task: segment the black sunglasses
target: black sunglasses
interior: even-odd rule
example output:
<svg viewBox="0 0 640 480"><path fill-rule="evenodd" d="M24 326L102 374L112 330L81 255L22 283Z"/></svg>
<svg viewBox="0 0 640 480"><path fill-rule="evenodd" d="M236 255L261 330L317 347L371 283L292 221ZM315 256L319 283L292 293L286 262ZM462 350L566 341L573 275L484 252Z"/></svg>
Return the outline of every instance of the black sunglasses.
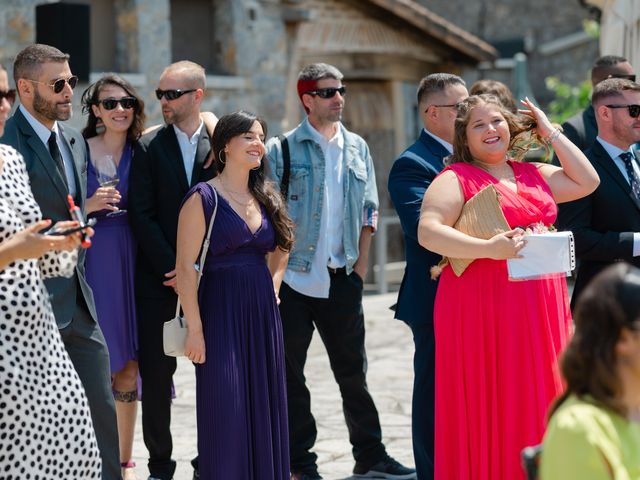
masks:
<svg viewBox="0 0 640 480"><path fill-rule="evenodd" d="M68 83L71 89L74 89L77 84L78 80L78 76L72 76L67 79L62 78L57 80L50 84L30 79L31 82L47 85L53 89L54 93L59 94L63 90L66 83Z"/></svg>
<svg viewBox="0 0 640 480"><path fill-rule="evenodd" d="M332 98L338 93L342 96L344 96L346 92L345 86L342 86L338 88L332 87L313 90L303 92L312 95L316 95L323 99L327 99Z"/></svg>
<svg viewBox="0 0 640 480"><path fill-rule="evenodd" d="M634 74L611 74L606 78L613 78L626 79L631 81L634 82L636 81L636 75Z"/></svg>
<svg viewBox="0 0 640 480"><path fill-rule="evenodd" d="M0 102L4 99L6 98L9 104L12 105L14 104L16 97L16 90L14 89L9 89L11 90L4 91L0 91Z"/></svg>
<svg viewBox="0 0 640 480"><path fill-rule="evenodd" d="M112 110L116 108L118 103L126 110L134 108L137 104L137 99L133 97L123 97L119 99L112 98L108 98L98 101L97 103L102 105L105 110Z"/></svg>
<svg viewBox="0 0 640 480"><path fill-rule="evenodd" d="M164 97L170 101L177 99L186 94L191 93L196 91L198 89L191 89L183 90L179 89L171 90L166 90L156 89L155 93L158 100L160 100Z"/></svg>
<svg viewBox="0 0 640 480"><path fill-rule="evenodd" d="M455 104L434 104L430 105L425 109L425 113L427 112L430 107L445 108L458 108L460 104L461 103L457 103Z"/></svg>
<svg viewBox="0 0 640 480"><path fill-rule="evenodd" d="M637 118L640 114L640 105L606 105L606 107L614 109L623 108L627 108L628 110L629 116L633 118Z"/></svg>

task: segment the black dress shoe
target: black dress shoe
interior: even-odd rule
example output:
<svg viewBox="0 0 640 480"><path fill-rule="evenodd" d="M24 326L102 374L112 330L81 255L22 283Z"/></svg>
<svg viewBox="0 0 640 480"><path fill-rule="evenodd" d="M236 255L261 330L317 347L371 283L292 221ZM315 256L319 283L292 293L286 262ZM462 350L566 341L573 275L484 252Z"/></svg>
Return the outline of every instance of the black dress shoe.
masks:
<svg viewBox="0 0 640 480"><path fill-rule="evenodd" d="M409 468L404 466L388 455L384 455L386 456L379 462L371 466L367 466L357 463L356 464L354 470L354 477L359 478L384 479L393 480L411 480L417 478L415 469Z"/></svg>
<svg viewBox="0 0 640 480"><path fill-rule="evenodd" d="M194 470L193 476L193 480L199 480L200 477L199 472L199 456L196 456L195 458L191 460L191 464Z"/></svg>
<svg viewBox="0 0 640 480"><path fill-rule="evenodd" d="M298 473L292 474L291 480L321 480L324 478L321 476L316 472L312 472L310 473Z"/></svg>

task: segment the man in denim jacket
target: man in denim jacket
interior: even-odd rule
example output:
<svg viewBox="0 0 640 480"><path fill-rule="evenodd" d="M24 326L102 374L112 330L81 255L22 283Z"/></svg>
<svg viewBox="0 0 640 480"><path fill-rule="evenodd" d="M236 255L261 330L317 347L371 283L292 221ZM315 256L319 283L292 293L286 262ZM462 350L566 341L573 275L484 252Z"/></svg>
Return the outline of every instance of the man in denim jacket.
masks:
<svg viewBox="0 0 640 480"><path fill-rule="evenodd" d="M305 384L304 365L315 326L318 330L328 352L332 369L342 395L344 412L356 462L354 470L355 477L401 479L415 478L415 471L401 465L388 455L381 441L381 428L376 408L367 388L364 319L362 305L363 280L366 274L371 238L377 223L378 198L373 163L366 142L359 136L346 130L340 122L345 100L341 71L330 65L319 63L306 66L298 76L298 94L308 116L297 128L285 134L290 152L290 171L287 200L289 213L296 226L296 239L279 294L285 344L290 439L291 469L295 479L320 479L316 463L317 455L311 451L317 436L316 424L310 409L310 394ZM275 137L267 143L267 160L277 183L281 183L284 169L281 141Z"/></svg>

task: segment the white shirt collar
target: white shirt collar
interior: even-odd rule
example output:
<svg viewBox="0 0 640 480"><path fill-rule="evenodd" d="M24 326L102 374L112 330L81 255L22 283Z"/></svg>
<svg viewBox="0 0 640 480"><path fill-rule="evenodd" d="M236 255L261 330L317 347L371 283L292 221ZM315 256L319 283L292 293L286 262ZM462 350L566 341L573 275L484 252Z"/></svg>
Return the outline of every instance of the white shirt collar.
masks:
<svg viewBox="0 0 640 480"><path fill-rule="evenodd" d="M623 153L628 152L633 154L633 150L632 150L631 146L626 150L621 149L618 147L606 141L599 136L595 137L601 144L605 150L610 156L612 159L616 159Z"/></svg>
<svg viewBox="0 0 640 480"><path fill-rule="evenodd" d="M45 146L48 146L48 142L53 130L59 138L59 130L58 126L57 121L55 121L51 130L44 125L38 120L21 104L18 107L28 122L34 130Z"/></svg>
<svg viewBox="0 0 640 480"><path fill-rule="evenodd" d="M334 143L341 149L343 148L344 144L344 137L342 133L341 124L338 122L336 126L336 131L334 135L331 139L327 140L317 129L310 124L311 128L310 131L314 138L318 143L322 145L326 145Z"/></svg>
<svg viewBox="0 0 640 480"><path fill-rule="evenodd" d="M173 125L174 130L177 136L183 136L183 138L187 138L188 142L192 144L197 143L199 137L202 131L202 129L204 125L203 121L201 120L199 125L193 135L189 138L185 132L184 132L174 124Z"/></svg>
<svg viewBox="0 0 640 480"><path fill-rule="evenodd" d="M451 154L453 153L453 145L437 136L425 128L423 128L424 131L444 147L445 147L447 151Z"/></svg>

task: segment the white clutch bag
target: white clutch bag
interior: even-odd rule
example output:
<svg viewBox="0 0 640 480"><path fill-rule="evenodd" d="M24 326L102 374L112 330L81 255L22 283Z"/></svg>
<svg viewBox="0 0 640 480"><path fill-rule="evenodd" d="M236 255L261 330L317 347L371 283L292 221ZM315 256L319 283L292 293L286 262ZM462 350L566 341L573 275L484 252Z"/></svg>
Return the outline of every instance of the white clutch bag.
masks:
<svg viewBox="0 0 640 480"><path fill-rule="evenodd" d="M518 280L539 279L554 275L569 276L575 267L575 252L573 234L569 231L525 235L526 244L519 252L522 258L507 259L508 274L510 280Z"/></svg>
<svg viewBox="0 0 640 480"><path fill-rule="evenodd" d="M175 317L163 324L163 347L165 355L175 357L184 356L185 345L187 333L187 325L185 320L181 313L181 306L180 299L178 298ZM210 242L210 238L213 224L217 213L218 199L216 189L212 188L214 193L215 203L213 213L209 223L207 234L204 240L199 261L197 268L197 277L196 290L199 285L203 270L204 263Z"/></svg>

